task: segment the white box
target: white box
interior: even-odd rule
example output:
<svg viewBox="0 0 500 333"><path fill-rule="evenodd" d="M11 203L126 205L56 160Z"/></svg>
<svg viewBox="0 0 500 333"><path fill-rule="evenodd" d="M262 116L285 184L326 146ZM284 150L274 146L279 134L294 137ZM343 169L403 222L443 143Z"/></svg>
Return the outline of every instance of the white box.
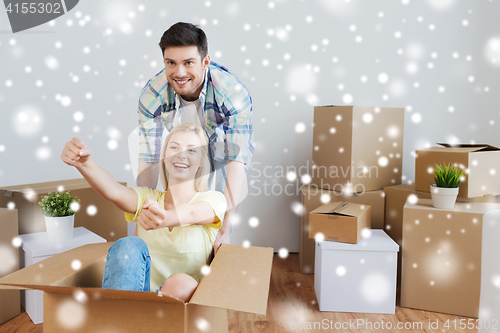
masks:
<svg viewBox="0 0 500 333"><path fill-rule="evenodd" d="M314 285L320 311L378 313L395 314L396 290L397 255L400 247L382 230L372 229L370 237L365 237L357 244L350 244L330 241L316 242Z"/></svg>
<svg viewBox="0 0 500 333"><path fill-rule="evenodd" d="M49 242L47 232L34 233L21 235L19 236L23 243L22 248L24 251L24 267L37 263L54 255L88 244L99 243L107 243L106 239L103 238L83 227L78 227L74 229L73 239L66 242ZM27 290L21 293L21 303L35 325L43 322L43 292L38 290ZM25 294L23 298L23 293Z"/></svg>

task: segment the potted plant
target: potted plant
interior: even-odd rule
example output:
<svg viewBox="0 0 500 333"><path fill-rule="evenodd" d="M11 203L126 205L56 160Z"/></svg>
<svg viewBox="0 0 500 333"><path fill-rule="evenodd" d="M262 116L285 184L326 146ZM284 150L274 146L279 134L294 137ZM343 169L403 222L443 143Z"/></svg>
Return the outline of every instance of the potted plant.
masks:
<svg viewBox="0 0 500 333"><path fill-rule="evenodd" d="M446 165L437 165L436 163L434 176L435 184L432 184L430 188L433 205L435 208L448 209L452 209L454 205L459 192L459 186L464 178L464 171L461 169L450 164Z"/></svg>
<svg viewBox="0 0 500 333"><path fill-rule="evenodd" d="M54 193L49 192L46 196L42 196L39 204L45 218L46 227L49 241L56 242L67 241L73 239L74 217L75 211L78 210L76 202L81 202L76 196L71 196L69 190L68 192Z"/></svg>

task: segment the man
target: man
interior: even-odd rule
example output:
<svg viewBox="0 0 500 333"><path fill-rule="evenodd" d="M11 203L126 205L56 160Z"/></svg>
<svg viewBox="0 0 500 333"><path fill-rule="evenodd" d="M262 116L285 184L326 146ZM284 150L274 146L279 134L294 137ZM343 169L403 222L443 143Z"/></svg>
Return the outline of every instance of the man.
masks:
<svg viewBox="0 0 500 333"><path fill-rule="evenodd" d="M233 222L242 190L244 175L249 168L254 146L251 117L252 101L248 91L238 79L224 67L210 61L207 39L204 31L192 24L180 22L170 27L163 35L159 44L162 52L165 68L148 81L141 94L138 109L140 129L140 142L138 186L147 186L155 189L158 180L159 164L163 130L170 130L176 125L183 122L191 122L205 129L210 143L209 155L212 171L209 182L209 189L224 192L228 205L228 209L214 244L215 254L222 243L230 243Z"/></svg>

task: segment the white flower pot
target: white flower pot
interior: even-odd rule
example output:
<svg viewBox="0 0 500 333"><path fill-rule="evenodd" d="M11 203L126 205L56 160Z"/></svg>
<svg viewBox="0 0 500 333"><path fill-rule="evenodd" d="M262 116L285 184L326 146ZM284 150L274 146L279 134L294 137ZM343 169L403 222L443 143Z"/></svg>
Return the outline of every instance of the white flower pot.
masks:
<svg viewBox="0 0 500 333"><path fill-rule="evenodd" d="M435 185L431 185L430 189L433 206L436 208L445 209L453 209L459 192L459 188L446 188L436 187Z"/></svg>
<svg viewBox="0 0 500 333"><path fill-rule="evenodd" d="M70 216L60 217L49 217L45 216L45 220L48 238L52 242L61 242L68 241L73 239L74 219L75 214Z"/></svg>

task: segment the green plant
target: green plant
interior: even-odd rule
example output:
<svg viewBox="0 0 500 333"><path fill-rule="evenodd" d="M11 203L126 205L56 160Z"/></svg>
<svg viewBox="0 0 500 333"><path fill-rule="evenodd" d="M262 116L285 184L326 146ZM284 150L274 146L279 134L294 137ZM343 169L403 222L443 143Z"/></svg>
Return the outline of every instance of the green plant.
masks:
<svg viewBox="0 0 500 333"><path fill-rule="evenodd" d="M446 165L439 165L435 164L435 169L434 178L436 187L447 188L457 188L462 181L465 173L461 168L455 167L450 164Z"/></svg>
<svg viewBox="0 0 500 333"><path fill-rule="evenodd" d="M70 216L75 213L70 207L73 202L81 202L76 196L71 196L69 190L68 192L54 193L49 192L46 196L42 196L39 204L42 211L45 216L50 217L59 217Z"/></svg>

